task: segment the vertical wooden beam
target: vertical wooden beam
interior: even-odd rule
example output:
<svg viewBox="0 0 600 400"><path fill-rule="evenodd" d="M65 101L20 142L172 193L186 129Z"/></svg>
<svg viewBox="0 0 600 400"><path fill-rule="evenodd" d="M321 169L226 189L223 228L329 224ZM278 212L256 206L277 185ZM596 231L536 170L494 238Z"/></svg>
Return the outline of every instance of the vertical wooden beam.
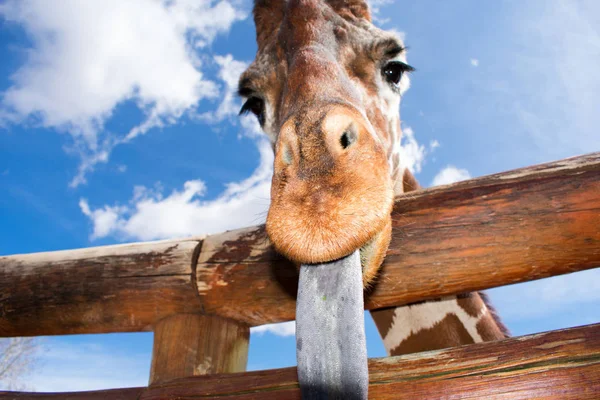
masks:
<svg viewBox="0 0 600 400"><path fill-rule="evenodd" d="M247 363L249 340L249 326L235 321L218 317L199 314L178 314L159 321L154 328L154 339L152 361L149 385L161 383L177 378L219 373L245 372Z"/></svg>

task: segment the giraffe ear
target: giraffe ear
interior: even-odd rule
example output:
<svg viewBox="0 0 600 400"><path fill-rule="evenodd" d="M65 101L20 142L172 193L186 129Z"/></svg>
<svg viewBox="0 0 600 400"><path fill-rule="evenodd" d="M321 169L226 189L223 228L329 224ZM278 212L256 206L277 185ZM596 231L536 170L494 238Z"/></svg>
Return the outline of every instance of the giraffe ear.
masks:
<svg viewBox="0 0 600 400"><path fill-rule="evenodd" d="M255 0L254 3L253 15L256 28L256 38L259 51L264 47L268 39L273 32L277 31L283 19L284 13L285 0Z"/></svg>
<svg viewBox="0 0 600 400"><path fill-rule="evenodd" d="M371 22L371 17L368 3L364 0L327 0L327 3L343 17L350 16L356 18L361 18Z"/></svg>

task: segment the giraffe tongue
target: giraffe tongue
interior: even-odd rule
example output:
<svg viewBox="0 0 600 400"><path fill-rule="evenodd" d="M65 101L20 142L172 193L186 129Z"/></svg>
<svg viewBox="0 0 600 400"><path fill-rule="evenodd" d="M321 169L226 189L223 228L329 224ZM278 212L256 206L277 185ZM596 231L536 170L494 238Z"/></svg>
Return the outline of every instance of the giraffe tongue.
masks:
<svg viewBox="0 0 600 400"><path fill-rule="evenodd" d="M303 399L367 399L368 387L368 374L364 320L364 311L362 273L359 252L358 250L343 259L323 264L301 266L296 311L296 329L298 376Z"/></svg>

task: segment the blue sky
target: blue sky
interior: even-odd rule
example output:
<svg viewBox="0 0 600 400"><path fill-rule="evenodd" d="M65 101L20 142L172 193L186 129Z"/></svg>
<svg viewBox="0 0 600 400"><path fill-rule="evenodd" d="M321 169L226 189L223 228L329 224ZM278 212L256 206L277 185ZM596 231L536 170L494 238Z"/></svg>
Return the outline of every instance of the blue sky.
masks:
<svg viewBox="0 0 600 400"><path fill-rule="evenodd" d="M209 233L261 223L268 205L272 154L252 119L237 119L240 102L234 95L237 77L256 52L249 1L231 0L117 1L7 1L0 2L0 239L1 255L65 249ZM461 0L451 2L378 0L373 6L376 23L403 35L409 48L408 62L416 68L401 108L405 136L404 157L423 185L441 184L600 150L600 72L600 2L541 0L484 2ZM152 339L151 333L44 337L45 349L29 384L35 390L76 390L147 385ZM600 272L592 271L491 290L492 300L515 335L600 321ZM255 329L251 339L249 369L272 368L296 364L292 325ZM382 342L367 316L368 356L384 356Z"/></svg>

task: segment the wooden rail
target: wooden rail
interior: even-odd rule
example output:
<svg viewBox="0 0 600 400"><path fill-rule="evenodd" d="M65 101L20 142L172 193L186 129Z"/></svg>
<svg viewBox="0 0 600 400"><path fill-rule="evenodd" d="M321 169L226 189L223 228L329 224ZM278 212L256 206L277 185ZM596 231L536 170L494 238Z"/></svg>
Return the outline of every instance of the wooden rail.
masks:
<svg viewBox="0 0 600 400"><path fill-rule="evenodd" d="M76 250L0 257L0 336L28 336L79 333L95 333L150 330L154 323L173 314L197 312L199 302L191 281L192 272L191 261L200 241L192 239L180 241L164 241L100 247Z"/></svg>
<svg viewBox="0 0 600 400"><path fill-rule="evenodd" d="M420 353L411 355L369 360L370 377L369 394L372 399L489 399L493 398L522 399L540 398L561 400L568 399L593 399L600 393L600 324L582 327L442 350ZM40 393L0 393L0 399L66 400L98 400L103 399L122 400L217 399L225 398L238 400L289 399L300 399L295 367L282 369L233 374L185 378L149 387L92 392L44 394Z"/></svg>
<svg viewBox="0 0 600 400"><path fill-rule="evenodd" d="M296 268L273 251L261 226L201 238L100 247L79 250L0 257L0 337L151 330L161 320L171 315L196 313L214 315L252 326L295 319ZM429 189L399 197L394 210L394 236L379 282L365 300L367 309L398 305L429 298L542 278L600 266L600 152L588 155L471 180L447 186Z"/></svg>

